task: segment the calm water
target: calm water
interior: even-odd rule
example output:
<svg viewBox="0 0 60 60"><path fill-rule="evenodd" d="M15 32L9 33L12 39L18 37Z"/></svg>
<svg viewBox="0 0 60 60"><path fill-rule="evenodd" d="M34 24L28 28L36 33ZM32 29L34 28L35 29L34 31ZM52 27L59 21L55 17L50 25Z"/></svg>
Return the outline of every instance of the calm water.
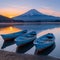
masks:
<svg viewBox="0 0 60 60"><path fill-rule="evenodd" d="M23 30L23 29L27 29L28 31L32 31L33 30L37 32L37 38L47 33L51 33L50 32L54 34L55 38L55 43L54 44L43 51L38 53L38 55L47 55L55 57L60 58L60 25L17 25L13 26L16 27ZM36 49L34 45L33 46L33 42L30 43L25 45L26 46L21 47L17 47L15 43L13 42L15 41L12 41L4 42L1 40L0 41L2 41L0 43L0 47L1 45L2 44L2 46L1 49L7 51L20 53L29 54L36 54ZM1 43L2 42L4 43L2 43Z"/></svg>

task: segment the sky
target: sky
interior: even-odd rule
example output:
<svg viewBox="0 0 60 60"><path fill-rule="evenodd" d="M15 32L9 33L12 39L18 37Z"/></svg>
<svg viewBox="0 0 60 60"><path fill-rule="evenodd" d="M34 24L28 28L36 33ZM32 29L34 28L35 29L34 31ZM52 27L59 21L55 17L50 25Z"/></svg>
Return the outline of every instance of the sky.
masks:
<svg viewBox="0 0 60 60"><path fill-rule="evenodd" d="M42 13L55 16L59 16L60 18L60 0L0 0L0 15L3 15L9 17L9 18L20 15L26 12L31 9L35 9Z"/></svg>

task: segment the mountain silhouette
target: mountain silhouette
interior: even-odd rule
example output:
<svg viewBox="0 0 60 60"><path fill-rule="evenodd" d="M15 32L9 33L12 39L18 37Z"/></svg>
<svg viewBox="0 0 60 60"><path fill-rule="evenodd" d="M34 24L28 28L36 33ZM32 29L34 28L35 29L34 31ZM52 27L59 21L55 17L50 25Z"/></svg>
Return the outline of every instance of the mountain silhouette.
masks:
<svg viewBox="0 0 60 60"><path fill-rule="evenodd" d="M13 22L13 19L0 15L0 22Z"/></svg>
<svg viewBox="0 0 60 60"><path fill-rule="evenodd" d="M27 12L21 15L14 17L12 18L15 20L20 21L18 20L27 21L60 21L60 17L57 17L49 15L44 14L40 12L35 9L32 9Z"/></svg>

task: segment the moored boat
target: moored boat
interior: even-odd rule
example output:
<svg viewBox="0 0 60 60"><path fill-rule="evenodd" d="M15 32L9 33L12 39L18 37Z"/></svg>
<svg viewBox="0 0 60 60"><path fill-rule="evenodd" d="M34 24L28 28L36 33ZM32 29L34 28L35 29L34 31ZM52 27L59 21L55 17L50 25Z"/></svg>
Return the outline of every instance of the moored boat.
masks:
<svg viewBox="0 0 60 60"><path fill-rule="evenodd" d="M4 38L3 39L7 41L8 40L12 40L19 36L22 36L27 33L27 30L22 30L24 31L21 31L9 34L4 34L0 35Z"/></svg>
<svg viewBox="0 0 60 60"><path fill-rule="evenodd" d="M35 46L37 51L41 51L46 48L50 46L55 42L55 38L53 34L52 33L48 33L48 34L42 36L37 39L33 42Z"/></svg>
<svg viewBox="0 0 60 60"><path fill-rule="evenodd" d="M36 38L36 32L34 31L31 32L26 34L27 35L17 37L15 40L16 45L18 46L22 46L26 44L35 40Z"/></svg>
<svg viewBox="0 0 60 60"><path fill-rule="evenodd" d="M56 45L54 42L52 45L46 48L41 51L35 50L35 53L33 54L40 55L48 55L49 54L55 49Z"/></svg>

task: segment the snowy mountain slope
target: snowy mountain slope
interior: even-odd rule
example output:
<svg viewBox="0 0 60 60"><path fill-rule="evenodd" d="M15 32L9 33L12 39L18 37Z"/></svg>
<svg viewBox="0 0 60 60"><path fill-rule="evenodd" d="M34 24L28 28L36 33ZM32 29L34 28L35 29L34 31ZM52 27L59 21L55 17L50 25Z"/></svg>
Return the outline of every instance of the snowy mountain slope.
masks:
<svg viewBox="0 0 60 60"><path fill-rule="evenodd" d="M38 11L34 9L32 9L27 12L21 15L14 17L13 19L17 20L30 21L49 21L60 20L60 18L59 17L49 16L51 15L46 15L42 13L41 13Z"/></svg>

